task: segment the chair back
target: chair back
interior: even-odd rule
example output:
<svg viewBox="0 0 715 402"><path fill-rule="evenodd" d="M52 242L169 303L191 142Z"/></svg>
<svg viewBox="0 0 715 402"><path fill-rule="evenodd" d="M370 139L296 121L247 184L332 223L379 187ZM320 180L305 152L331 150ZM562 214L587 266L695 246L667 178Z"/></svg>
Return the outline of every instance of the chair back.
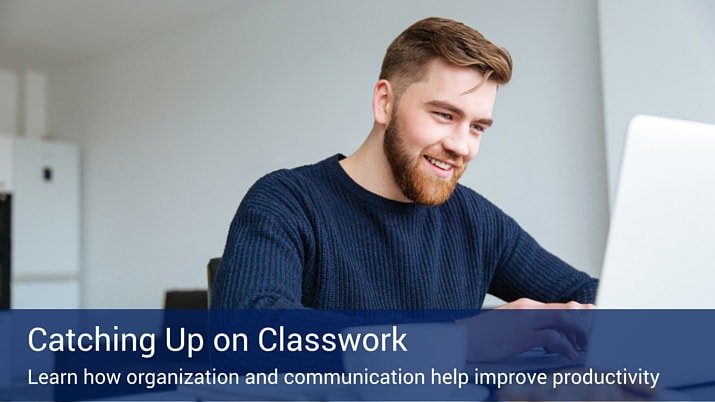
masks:
<svg viewBox="0 0 715 402"><path fill-rule="evenodd" d="M209 260L207 267L207 271L208 289L207 295L208 307L212 306L211 305L210 300L215 276L221 261L221 258L213 258Z"/></svg>
<svg viewBox="0 0 715 402"><path fill-rule="evenodd" d="M208 305L207 290L169 290L165 292L164 307L166 309L179 309L183 310L188 309L207 309Z"/></svg>

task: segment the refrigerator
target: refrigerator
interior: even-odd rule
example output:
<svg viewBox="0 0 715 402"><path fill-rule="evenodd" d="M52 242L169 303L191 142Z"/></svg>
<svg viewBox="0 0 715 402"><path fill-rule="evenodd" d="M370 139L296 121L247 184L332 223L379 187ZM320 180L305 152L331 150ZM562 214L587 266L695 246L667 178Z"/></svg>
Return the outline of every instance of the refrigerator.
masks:
<svg viewBox="0 0 715 402"><path fill-rule="evenodd" d="M79 149L76 145L53 141L0 135L0 308L80 308L80 272Z"/></svg>

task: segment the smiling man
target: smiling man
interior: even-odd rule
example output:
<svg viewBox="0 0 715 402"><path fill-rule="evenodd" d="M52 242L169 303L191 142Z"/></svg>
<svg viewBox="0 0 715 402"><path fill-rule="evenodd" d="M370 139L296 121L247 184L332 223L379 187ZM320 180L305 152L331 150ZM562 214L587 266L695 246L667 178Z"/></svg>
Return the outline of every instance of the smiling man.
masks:
<svg viewBox="0 0 715 402"><path fill-rule="evenodd" d="M400 84L392 85L389 78L382 78L376 86L374 96L375 125L368 139L356 153L340 162L350 176L365 188L394 200L433 206L442 204L449 199L468 163L477 153L481 136L492 123L491 116L499 83L485 79L486 74L472 68L459 67L440 58L433 58L422 66L422 70L413 73L416 80L405 89L400 89ZM393 180L371 181L371 177L389 178ZM390 77L395 73L388 71L381 76Z"/></svg>
<svg viewBox="0 0 715 402"><path fill-rule="evenodd" d="M594 300L597 281L547 252L510 217L474 191L457 183L461 175L478 152L481 137L492 124L492 113L499 86L510 81L512 64L509 54L466 25L448 19L430 18L418 21L399 35L387 49L373 98L374 125L362 146L350 156L336 155L313 165L273 172L259 180L245 196L232 223L222 261L214 283L213 308L289 308L348 309L373 308L396 309L480 309L487 292L510 302L505 307L576 307Z"/></svg>

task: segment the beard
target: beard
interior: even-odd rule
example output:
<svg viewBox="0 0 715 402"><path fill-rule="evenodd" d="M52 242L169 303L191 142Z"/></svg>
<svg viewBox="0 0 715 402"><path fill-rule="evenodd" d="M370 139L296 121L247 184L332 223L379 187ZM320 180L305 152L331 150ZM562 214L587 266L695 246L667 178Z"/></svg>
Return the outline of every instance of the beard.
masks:
<svg viewBox="0 0 715 402"><path fill-rule="evenodd" d="M399 120L399 114L386 125L383 148L395 180L405 196L416 203L431 206L437 206L447 201L456 187L458 181L465 169L462 157L444 151L439 144L424 150L415 159L409 154ZM433 158L441 160L454 160L457 165L453 169L452 175L448 178L441 178L426 170L422 165L422 161L427 154ZM429 153L425 151L435 149Z"/></svg>

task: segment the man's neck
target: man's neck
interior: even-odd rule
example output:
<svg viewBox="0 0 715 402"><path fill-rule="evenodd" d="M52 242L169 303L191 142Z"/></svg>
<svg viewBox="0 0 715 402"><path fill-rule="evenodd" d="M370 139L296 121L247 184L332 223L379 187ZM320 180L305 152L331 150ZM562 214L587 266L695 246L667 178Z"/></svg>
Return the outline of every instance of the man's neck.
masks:
<svg viewBox="0 0 715 402"><path fill-rule="evenodd" d="M389 164L383 150L383 145L384 131L378 127L374 127L363 144L352 154L348 157L340 161L341 166L352 180L367 190L388 199L401 202L413 202L405 197L398 185L396 184Z"/></svg>

